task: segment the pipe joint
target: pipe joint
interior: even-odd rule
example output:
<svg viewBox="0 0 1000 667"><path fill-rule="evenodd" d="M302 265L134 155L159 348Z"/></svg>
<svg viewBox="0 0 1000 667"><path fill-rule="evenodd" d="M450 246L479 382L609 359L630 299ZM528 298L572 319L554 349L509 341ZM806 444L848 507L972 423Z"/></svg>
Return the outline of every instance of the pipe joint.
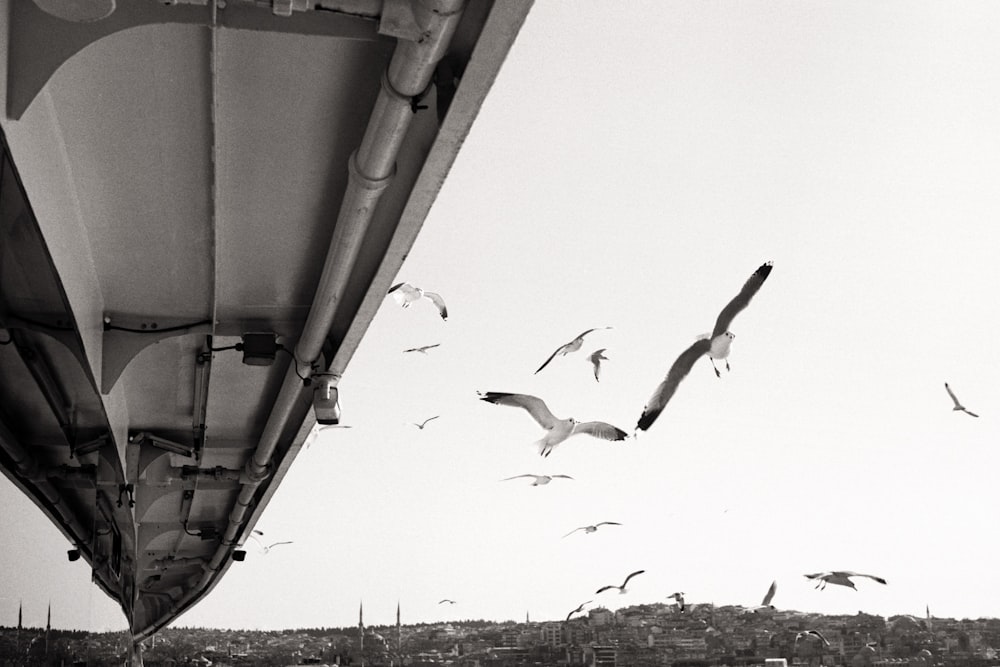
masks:
<svg viewBox="0 0 1000 667"><path fill-rule="evenodd" d="M358 149L351 154L348 164L349 178L355 184L366 191L366 195L376 197L382 193L391 183L396 174L396 166L394 162L389 174L382 178L371 178L363 173L358 162ZM383 74L383 85L389 90L391 86ZM409 104L409 98L404 98L400 95L400 99L405 99L408 106Z"/></svg>

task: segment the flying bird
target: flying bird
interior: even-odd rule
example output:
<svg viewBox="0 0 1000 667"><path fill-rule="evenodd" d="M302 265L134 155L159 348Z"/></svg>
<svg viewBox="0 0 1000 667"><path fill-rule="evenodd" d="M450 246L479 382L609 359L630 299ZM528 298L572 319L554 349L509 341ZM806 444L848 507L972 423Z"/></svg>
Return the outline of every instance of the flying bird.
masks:
<svg viewBox="0 0 1000 667"><path fill-rule="evenodd" d="M762 610L767 609L775 609L771 602L776 592L776 579L770 586L767 592L763 598L761 604L755 607L746 608L746 613L757 613Z"/></svg>
<svg viewBox="0 0 1000 667"><path fill-rule="evenodd" d="M437 308L443 320L447 320L448 315L446 306L441 296L436 293L423 290L404 282L392 286L388 292L403 308L407 308L414 302L424 298L430 300Z"/></svg>
<svg viewBox="0 0 1000 667"><path fill-rule="evenodd" d="M734 336L728 329L736 315L746 308L753 296L757 293L772 270L772 262L767 262L759 267L746 282L738 295L731 300L721 311L710 336L698 339L675 360L666 377L660 384L648 401L637 424L638 430L647 430L655 421L697 360L706 354L711 358L714 369L714 359L724 359L728 356Z"/></svg>
<svg viewBox="0 0 1000 667"><path fill-rule="evenodd" d="M583 611L584 607L592 602L592 600L581 604L575 609L568 614L565 621L569 621L574 614L579 613Z"/></svg>
<svg viewBox="0 0 1000 667"><path fill-rule="evenodd" d="M644 573L644 570L638 570L628 575L622 585L618 586L614 585L607 585L600 588L596 591L596 594L599 594L604 591L615 588L619 589L619 593L622 594L626 593L626 587L629 581L634 577L640 574Z"/></svg>
<svg viewBox="0 0 1000 667"><path fill-rule="evenodd" d="M555 475L545 475L523 474L499 480L502 481L507 481L519 478L534 478L534 482L530 485L536 486L549 484L553 479L557 478L574 479L567 475L563 475L559 474Z"/></svg>
<svg viewBox="0 0 1000 667"><path fill-rule="evenodd" d="M590 333L599 329L609 329L612 327L600 327L586 330L570 342L563 345L556 349L550 356L535 372L536 374L546 367L557 355L565 355L580 349L583 343L584 337Z"/></svg>
<svg viewBox="0 0 1000 667"><path fill-rule="evenodd" d="M968 414L973 417L979 417L979 415L970 411L963 406L961 404L954 393L950 388L947 382L944 385L946 389L954 404L953 411L962 411Z"/></svg>
<svg viewBox="0 0 1000 667"><path fill-rule="evenodd" d="M524 408L546 431L545 437L535 443L539 449L539 454L547 457L556 446L575 434L586 434L609 441L622 441L628 436L624 431L608 423L599 421L579 422L572 418L562 419L556 418L541 399L531 395L494 392L481 393L481 400L499 405Z"/></svg>
<svg viewBox="0 0 1000 667"><path fill-rule="evenodd" d="M604 521L593 525L579 527L570 532L562 537L564 538L578 531L583 530L587 533L591 533L596 532L599 526L606 525L622 525L617 522Z"/></svg>
<svg viewBox="0 0 1000 667"><path fill-rule="evenodd" d="M411 423L419 429L423 430L427 424L429 422L440 417L441 416L434 416L426 419L421 423Z"/></svg>
<svg viewBox="0 0 1000 667"><path fill-rule="evenodd" d="M453 600L449 599L443 599L438 602L439 605L444 603L455 604L457 603Z"/></svg>
<svg viewBox="0 0 1000 667"><path fill-rule="evenodd" d="M685 612L685 607L684 592L676 592L666 597L669 599L674 599L678 606L680 612Z"/></svg>
<svg viewBox="0 0 1000 667"><path fill-rule="evenodd" d="M593 367L595 380L599 382L599 377L601 369L601 360L610 360L602 354L606 351L606 348L596 350L588 357Z"/></svg>
<svg viewBox="0 0 1000 667"><path fill-rule="evenodd" d="M866 577L886 586L886 580L877 576L846 571L831 571L804 575L807 578L817 580L816 588L823 590L827 584L834 584L848 587L857 590L855 584L850 579L850 577Z"/></svg>
<svg viewBox="0 0 1000 667"><path fill-rule="evenodd" d="M414 348L410 348L403 351L404 354L414 352L421 353L427 355L427 350L435 348L440 346L442 344L438 343Z"/></svg>
<svg viewBox="0 0 1000 667"><path fill-rule="evenodd" d="M812 636L820 639L827 647L830 643L819 631L815 630L805 630L797 633L795 639L796 645L800 638Z"/></svg>

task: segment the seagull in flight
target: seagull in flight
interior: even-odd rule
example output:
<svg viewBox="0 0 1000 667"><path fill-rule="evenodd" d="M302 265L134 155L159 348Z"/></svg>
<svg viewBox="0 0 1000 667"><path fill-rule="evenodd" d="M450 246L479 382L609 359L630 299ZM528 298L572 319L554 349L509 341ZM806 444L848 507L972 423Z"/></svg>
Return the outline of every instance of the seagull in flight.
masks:
<svg viewBox="0 0 1000 667"><path fill-rule="evenodd" d="M762 600L761 604L755 607L747 608L743 613L757 613L765 609L775 610L775 606L771 604L771 602L776 592L777 585L776 584L776 580L774 580Z"/></svg>
<svg viewBox="0 0 1000 667"><path fill-rule="evenodd" d="M591 533L596 532L599 526L606 525L622 525L618 522L604 521L593 525L579 527L570 532L563 536L563 538L567 537L572 534L583 529L587 534Z"/></svg>
<svg viewBox="0 0 1000 667"><path fill-rule="evenodd" d="M438 343L439 344L435 344L418 347L407 349L403 351L404 354L414 352L421 353L427 355L427 350L435 348L440 346L442 344Z"/></svg>
<svg viewBox="0 0 1000 667"><path fill-rule="evenodd" d="M599 382L599 377L601 369L601 360L610 360L602 354L606 351L606 348L596 350L588 357L593 367L595 380Z"/></svg>
<svg viewBox="0 0 1000 667"><path fill-rule="evenodd" d="M877 576L846 571L831 571L804 575L807 578L817 580L816 588L823 590L827 584L834 584L848 587L857 590L854 582L850 580L850 577L866 577L886 586L886 580Z"/></svg>
<svg viewBox="0 0 1000 667"><path fill-rule="evenodd" d="M549 484L555 478L575 479L567 475L560 475L562 474L552 475L523 474L499 480L502 481L507 481L520 478L534 478L534 482L530 485L536 486Z"/></svg>
<svg viewBox="0 0 1000 667"><path fill-rule="evenodd" d="M623 441L627 436L626 432L608 423L599 421L579 422L572 418L562 419L556 418L541 399L531 395L496 392L481 394L481 400L499 405L524 408L546 431L544 437L535 443L538 447L540 455L547 457L555 447L570 437L577 434L586 434L609 441Z"/></svg>
<svg viewBox="0 0 1000 667"><path fill-rule="evenodd" d="M947 382L944 385L946 389L954 404L953 411L962 411L968 414L973 417L979 417L979 415L970 411L963 406L961 404L954 393L950 388Z"/></svg>
<svg viewBox="0 0 1000 667"><path fill-rule="evenodd" d="M728 329L736 315L748 306L753 296L757 293L772 270L773 262L767 262L759 267L746 282L738 295L725 306L718 316L711 335L697 340L683 352L673 363L666 376L649 399L637 424L637 430L647 430L655 421L677 389L681 381L690 371L696 361L704 355L709 355L714 368L714 359L724 359L728 356L734 336ZM720 372L715 368L717 376Z"/></svg>
<svg viewBox="0 0 1000 667"><path fill-rule="evenodd" d="M440 417L441 416L434 416L426 419L421 423L411 423L419 429L423 430L427 424L429 422Z"/></svg>
<svg viewBox="0 0 1000 667"><path fill-rule="evenodd" d="M392 286L388 292L403 308L407 308L414 302L424 298L430 300L437 308L443 320L447 320L448 315L446 306L442 297L438 294L433 292L425 291L408 283L403 282Z"/></svg>
<svg viewBox="0 0 1000 667"><path fill-rule="evenodd" d="M453 600L449 599L443 599L438 602L439 605L444 603L455 604L457 603Z"/></svg>
<svg viewBox="0 0 1000 667"><path fill-rule="evenodd" d="M674 599L678 606L680 612L685 612L685 607L684 592L676 592L666 597L669 599Z"/></svg>
<svg viewBox="0 0 1000 667"><path fill-rule="evenodd" d="M567 623L574 614L582 612L585 606L594 601L590 600L581 604L567 615L566 619Z"/></svg>
<svg viewBox="0 0 1000 667"><path fill-rule="evenodd" d="M628 575L622 585L618 586L612 585L607 585L600 588L596 591L596 594L599 594L606 590L615 588L619 589L619 593L622 594L626 593L626 587L629 581L634 577L640 574L644 573L644 570L638 570Z"/></svg>
<svg viewBox="0 0 1000 667"><path fill-rule="evenodd" d="M264 555L268 554L273 547L285 544L292 544L292 541L282 541L273 543L269 545L265 545L262 540L259 539L258 535L263 536L263 532L257 530L253 530L249 537L257 543Z"/></svg>
<svg viewBox="0 0 1000 667"><path fill-rule="evenodd" d="M586 330L571 341L559 347L550 356L535 372L536 374L546 367L557 355L565 355L577 351L581 348L585 336L594 331L601 329L610 329L613 327L600 327Z"/></svg>
<svg viewBox="0 0 1000 667"><path fill-rule="evenodd" d="M805 630L797 633L795 639L795 644L803 637L814 637L819 638L823 642L825 646L829 646L830 642L817 630Z"/></svg>

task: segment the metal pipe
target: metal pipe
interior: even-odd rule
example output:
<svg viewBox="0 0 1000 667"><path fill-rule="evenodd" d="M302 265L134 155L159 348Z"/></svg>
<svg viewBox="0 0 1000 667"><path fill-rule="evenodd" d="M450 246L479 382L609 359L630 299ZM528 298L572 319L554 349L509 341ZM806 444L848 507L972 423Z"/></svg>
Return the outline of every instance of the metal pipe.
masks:
<svg viewBox="0 0 1000 667"><path fill-rule="evenodd" d="M205 567L205 572L194 587L171 607L172 614L182 610L209 584L227 557L260 485L270 473L269 465L287 423L296 406L304 400L305 388L295 366L297 361L308 362L304 374L308 377L326 339L380 197L394 176L396 159L413 115L411 99L425 90L430 83L436 63L444 53L459 22L465 0L413 0L413 13L423 33L419 41L398 43L388 67L379 96L360 146L349 161L349 179L314 300L295 350L295 359L290 364L260 439L244 471L248 481L244 483L229 517L229 523L217 550Z"/></svg>

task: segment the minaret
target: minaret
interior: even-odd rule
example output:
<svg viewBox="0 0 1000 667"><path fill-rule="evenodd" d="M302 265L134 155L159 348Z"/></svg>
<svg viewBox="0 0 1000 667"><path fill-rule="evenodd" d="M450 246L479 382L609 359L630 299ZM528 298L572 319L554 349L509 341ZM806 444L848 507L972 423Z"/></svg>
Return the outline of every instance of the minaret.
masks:
<svg viewBox="0 0 1000 667"><path fill-rule="evenodd" d="M361 667L364 667L364 636L363 613L363 601L359 605L359 622L358 626L359 630L359 645L360 661Z"/></svg>
<svg viewBox="0 0 1000 667"><path fill-rule="evenodd" d="M530 623L530 611L527 611L526 609L526 622L525 620L526 625L529 625Z"/></svg>
<svg viewBox="0 0 1000 667"><path fill-rule="evenodd" d="M22 627L23 600L19 600L19 605L18 620L16 637L15 650L19 655L19 640Z"/></svg>
<svg viewBox="0 0 1000 667"><path fill-rule="evenodd" d="M933 631L932 623L932 619L931 615L929 611L929 603L926 606L926 622L928 633Z"/></svg>
<svg viewBox="0 0 1000 667"><path fill-rule="evenodd" d="M49 645L51 626L51 601L49 601L48 608L46 629L45 632L45 655L48 656L49 650Z"/></svg>
<svg viewBox="0 0 1000 667"><path fill-rule="evenodd" d="M400 607L400 603L397 599L396 627L397 635L397 653L400 654L400 660L401 658L401 622Z"/></svg>

